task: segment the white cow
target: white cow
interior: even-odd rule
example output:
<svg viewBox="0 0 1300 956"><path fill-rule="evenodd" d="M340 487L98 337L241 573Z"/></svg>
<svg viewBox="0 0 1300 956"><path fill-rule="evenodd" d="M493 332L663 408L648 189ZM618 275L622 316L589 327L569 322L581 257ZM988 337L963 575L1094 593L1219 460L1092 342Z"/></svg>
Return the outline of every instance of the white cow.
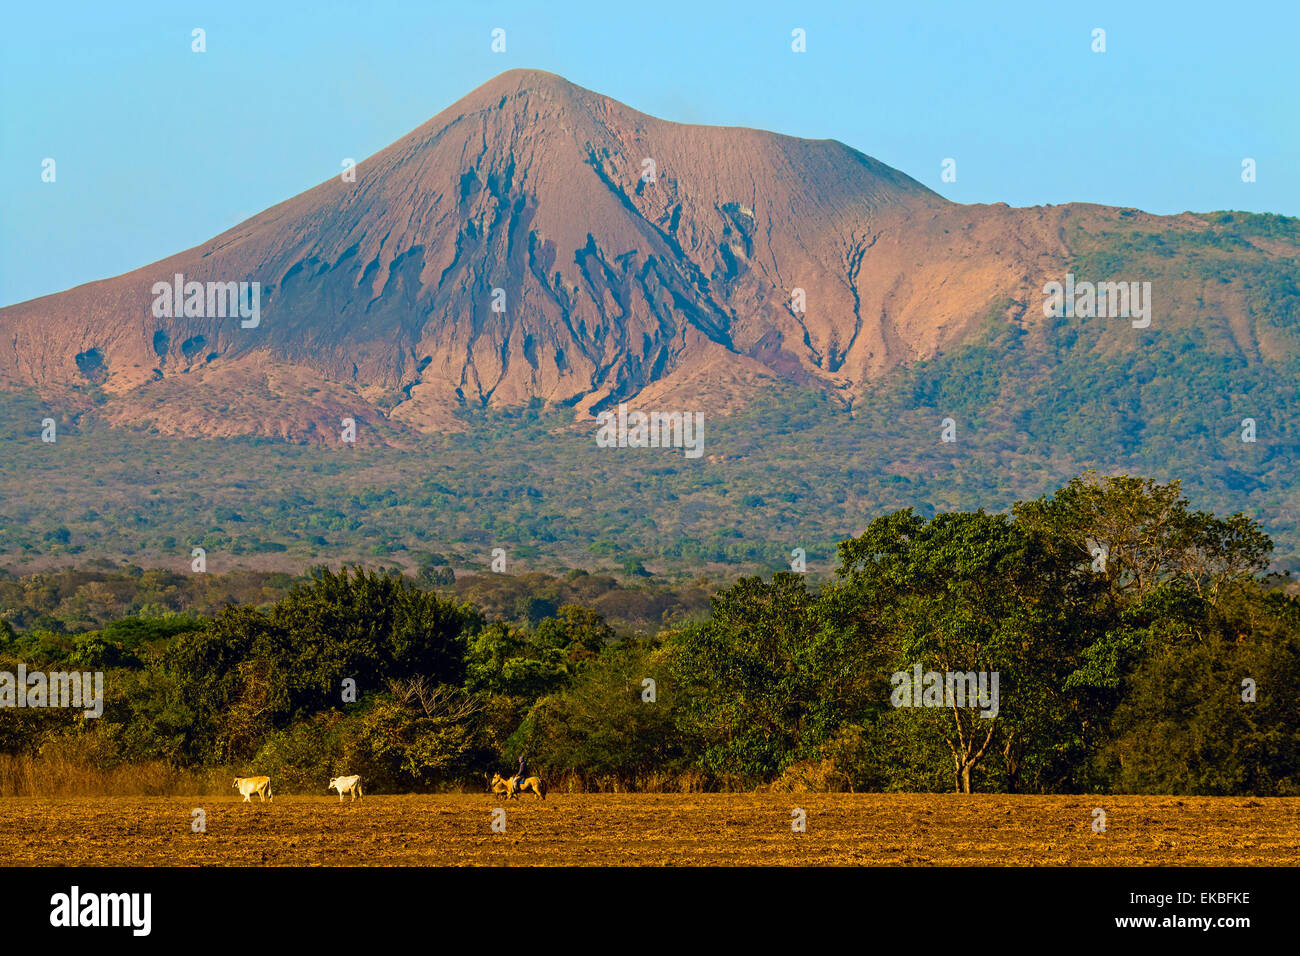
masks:
<svg viewBox="0 0 1300 956"><path fill-rule="evenodd" d="M238 788L243 797L243 802L251 802L251 794L256 793L260 796L262 803L272 799L270 778L266 776L255 776L251 777L235 777L233 786Z"/></svg>
<svg viewBox="0 0 1300 956"><path fill-rule="evenodd" d="M358 774L343 777L331 778L328 789L336 789L339 794L340 802L342 802L344 793L349 792L354 800L359 796L363 796L361 785L361 778Z"/></svg>

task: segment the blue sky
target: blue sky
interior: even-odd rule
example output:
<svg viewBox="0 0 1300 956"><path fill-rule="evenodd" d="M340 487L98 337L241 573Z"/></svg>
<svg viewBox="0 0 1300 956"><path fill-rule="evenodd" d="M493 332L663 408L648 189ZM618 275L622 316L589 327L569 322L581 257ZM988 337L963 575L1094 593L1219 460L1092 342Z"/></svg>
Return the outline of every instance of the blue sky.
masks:
<svg viewBox="0 0 1300 956"><path fill-rule="evenodd" d="M339 2L283 3L7 3L0 23L0 305L128 271L200 242L338 172L343 158L373 154L500 71L520 66L550 70L651 114L678 121L759 127L797 136L837 139L908 173L952 200L1027 205L1081 201L1133 206L1159 213L1232 208L1300 215L1300 79L1295 50L1300 3L1059 3L676 3ZM807 31L807 53L791 53L791 29ZM207 53L191 53L192 28L206 29ZM507 30L504 55L489 50L493 27ZM1257 160L1257 182L1240 181L1244 157ZM56 182L41 182L42 160L56 160ZM955 158L957 182L941 182L941 164ZM1106 30L1106 53L1091 51L1093 29Z"/></svg>

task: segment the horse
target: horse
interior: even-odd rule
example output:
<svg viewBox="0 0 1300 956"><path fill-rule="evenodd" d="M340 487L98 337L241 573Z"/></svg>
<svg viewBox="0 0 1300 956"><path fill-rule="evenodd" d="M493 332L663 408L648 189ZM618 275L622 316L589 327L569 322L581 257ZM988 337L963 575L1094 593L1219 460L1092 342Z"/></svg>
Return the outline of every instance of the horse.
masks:
<svg viewBox="0 0 1300 956"><path fill-rule="evenodd" d="M532 792L544 801L546 796L547 787L539 776L530 776L519 782L518 777L503 778L498 774L494 774L491 783L492 793L507 793L507 799L519 799L519 794L523 792Z"/></svg>

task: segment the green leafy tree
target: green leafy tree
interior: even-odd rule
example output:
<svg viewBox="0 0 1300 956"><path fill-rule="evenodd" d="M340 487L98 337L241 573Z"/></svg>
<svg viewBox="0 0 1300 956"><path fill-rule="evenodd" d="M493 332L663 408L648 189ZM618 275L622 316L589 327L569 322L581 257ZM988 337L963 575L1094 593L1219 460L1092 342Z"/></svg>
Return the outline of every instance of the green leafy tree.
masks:
<svg viewBox="0 0 1300 956"><path fill-rule="evenodd" d="M671 668L675 686L680 688L683 727L701 745L700 766L720 779L749 780L771 778L808 745L816 745L815 730L826 722L820 712L825 702L820 694L822 680L816 670L822 621L816 596L808 592L801 576L780 572L770 581L746 577L713 598L711 619L701 624L685 626L672 636Z"/></svg>
<svg viewBox="0 0 1300 956"><path fill-rule="evenodd" d="M953 695L944 708L924 709L914 721L940 731L952 759L954 787L963 793L972 791L972 772L989 755L1001 733L1003 754L1013 786L1017 785L1028 748L1053 723L1057 734L1070 731L1072 703L1058 693L1082 640L1073 622L1072 563L1061 559L1039 536L1013 525L1005 516L976 513L940 514L928 522L907 510L872 521L864 535L841 544L839 573L847 593L860 596L863 615L894 654L894 671L909 677L915 666L942 674L983 674L991 697L993 675L998 681L996 712L993 707L975 707Z"/></svg>
<svg viewBox="0 0 1300 956"><path fill-rule="evenodd" d="M466 637L482 625L473 610L446 602L397 576L356 570L337 573L321 570L264 613L248 607L231 607L217 616L205 630L182 635L166 656L167 668L180 682L181 704L196 715L196 729L186 749L226 759L249 755L264 734L324 709L342 706L343 681L350 678L362 692L381 688L389 679L422 676L437 683L458 685L464 680Z"/></svg>
<svg viewBox="0 0 1300 956"><path fill-rule="evenodd" d="M688 758L685 742L676 725L678 697L667 674L666 650L635 644L611 648L587 666L571 685L536 702L506 746L507 754L527 753L533 765L551 774L569 774L587 781L615 781L624 788L664 781L683 768ZM643 682L647 677L655 681L654 700L646 700Z"/></svg>

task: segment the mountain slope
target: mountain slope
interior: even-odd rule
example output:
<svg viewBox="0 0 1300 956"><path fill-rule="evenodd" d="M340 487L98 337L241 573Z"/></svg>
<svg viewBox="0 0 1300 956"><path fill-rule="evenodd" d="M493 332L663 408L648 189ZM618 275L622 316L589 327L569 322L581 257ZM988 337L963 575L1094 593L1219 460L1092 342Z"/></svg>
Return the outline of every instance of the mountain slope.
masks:
<svg viewBox="0 0 1300 956"><path fill-rule="evenodd" d="M1080 205L1026 209L953 205L906 176L837 142L804 140L748 129L682 125L658 120L545 72L516 70L498 76L356 168L355 183L332 179L196 247L128 274L0 310L0 388L34 387L75 414L93 409L107 421L189 436L255 435L334 441L344 415L362 420L361 441L401 442L402 429L458 430L462 408L519 406L538 399L587 414L631 397L659 405L732 411L775 384L813 386L851 406L894 368L948 351L969 339L992 309L1017 328L1042 329L1042 282L1060 278L1096 236L1152 234L1195 237L1211 229L1203 216L1154 217L1132 211ZM1161 290L1163 324L1210 322L1241 348L1259 342L1242 287L1175 274ZM152 287L180 273L190 282L260 282L260 325L243 329L237 316L154 317ZM1294 256L1294 236L1255 237L1240 254L1262 262ZM791 308L794 289L804 290L806 312ZM1117 333L1110 347L1128 348L1134 339ZM642 177L652 159L654 182ZM1115 273L1090 278L1143 278Z"/></svg>
<svg viewBox="0 0 1300 956"><path fill-rule="evenodd" d="M134 272L0 310L0 384L58 392L98 385L117 399L103 410L109 418L195 435L248 430L293 437L353 402L421 427L448 426L457 407L547 402L599 407L664 382L676 398L708 402L711 381L759 383L765 378L817 383L849 393L883 368L935 351L996 297L1022 281L1038 249L1057 246L1053 215L954 206L896 171L833 141L814 142L745 129L687 126L660 121L545 73L518 70L497 77L357 168L355 183L332 179L196 247ZM261 282L261 326L247 330L230 317L155 318L152 287L180 273L190 282ZM234 397L253 390L274 396L277 415L243 416ZM220 423L178 411L186 396L194 408L228 406ZM299 385L316 378L332 399L311 401ZM791 311L791 290L806 291L807 312ZM504 289L504 314L493 311L493 289ZM643 181L644 160L655 161L654 183ZM288 365L309 373L274 375Z"/></svg>

